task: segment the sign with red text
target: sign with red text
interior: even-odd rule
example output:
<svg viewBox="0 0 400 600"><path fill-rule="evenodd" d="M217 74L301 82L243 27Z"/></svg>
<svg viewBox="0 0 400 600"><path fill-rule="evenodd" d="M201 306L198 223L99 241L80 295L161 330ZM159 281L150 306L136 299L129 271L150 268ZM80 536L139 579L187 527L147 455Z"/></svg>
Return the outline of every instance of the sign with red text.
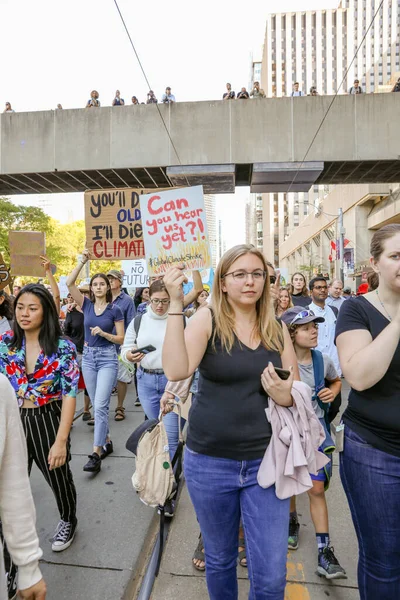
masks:
<svg viewBox="0 0 400 600"><path fill-rule="evenodd" d="M157 191L140 197L145 252L149 275L162 275L171 266L178 263L185 263L187 270L207 268L212 267L211 251L208 239L206 216L202 186L195 186L161 192Z"/></svg>
<svg viewBox="0 0 400 600"><path fill-rule="evenodd" d="M120 189L87 191L84 195L85 211L86 246L94 260L110 260L114 259L127 260L144 258L144 248L141 217L139 195L151 193L151 189L140 189L124 188Z"/></svg>

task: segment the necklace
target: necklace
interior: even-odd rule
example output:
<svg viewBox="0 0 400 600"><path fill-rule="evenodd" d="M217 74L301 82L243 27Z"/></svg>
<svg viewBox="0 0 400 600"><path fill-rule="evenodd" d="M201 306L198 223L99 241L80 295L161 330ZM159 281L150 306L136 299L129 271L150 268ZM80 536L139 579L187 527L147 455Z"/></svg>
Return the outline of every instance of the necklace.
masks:
<svg viewBox="0 0 400 600"><path fill-rule="evenodd" d="M384 304L380 298L379 294L378 289L376 289L376 293L379 301L387 316L390 322L392 321L392 318L386 308Z"/></svg>

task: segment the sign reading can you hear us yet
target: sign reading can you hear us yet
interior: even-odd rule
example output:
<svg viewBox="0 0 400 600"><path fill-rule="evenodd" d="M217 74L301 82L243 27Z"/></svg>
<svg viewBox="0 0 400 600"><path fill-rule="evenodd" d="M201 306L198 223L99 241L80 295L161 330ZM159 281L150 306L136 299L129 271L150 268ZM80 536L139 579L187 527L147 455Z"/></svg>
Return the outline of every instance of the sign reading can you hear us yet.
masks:
<svg viewBox="0 0 400 600"><path fill-rule="evenodd" d="M120 259L122 260L144 258L144 251L143 234L139 199L141 194L150 193L150 189L126 189L100 190L86 191L84 195L85 211L85 223L87 248L90 252L93 259L101 260Z"/></svg>
<svg viewBox="0 0 400 600"><path fill-rule="evenodd" d="M171 266L178 263L184 263L188 270L207 268L211 267L211 253L208 238L207 226L202 185L161 192L157 191L140 197L145 252L149 275L162 275Z"/></svg>

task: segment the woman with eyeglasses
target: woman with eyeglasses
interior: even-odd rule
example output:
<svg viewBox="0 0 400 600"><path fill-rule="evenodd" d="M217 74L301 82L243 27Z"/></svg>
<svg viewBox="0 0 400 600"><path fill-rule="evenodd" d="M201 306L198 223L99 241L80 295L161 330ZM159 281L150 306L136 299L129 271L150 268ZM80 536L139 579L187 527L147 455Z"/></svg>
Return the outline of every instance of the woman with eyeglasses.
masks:
<svg viewBox="0 0 400 600"><path fill-rule="evenodd" d="M292 275L291 279L290 292L292 300L294 306L301 306L307 308L311 304L312 300L309 293L304 275L299 272L297 272Z"/></svg>
<svg viewBox="0 0 400 600"><path fill-rule="evenodd" d="M129 325L125 335L124 343L121 350L121 359L138 364L137 374L138 394L145 413L149 419L158 418L160 410L160 401L168 381L164 373L162 361L162 353L167 323L168 312L170 304L170 298L163 281L159 279L152 283L149 290L150 302L147 311L143 314L137 331L135 331L135 318ZM173 457L178 445L178 416L174 413L167 415L164 421L168 437L171 457ZM156 350L137 353L137 350L147 346L153 346Z"/></svg>
<svg viewBox="0 0 400 600"><path fill-rule="evenodd" d="M272 434L265 410L268 406L268 395L279 405L288 407L293 404L291 393L294 376L299 379L296 357L286 325L277 321L271 300L267 265L263 254L251 245L237 245L225 253L216 269L211 306L199 310L189 321L185 332L182 321L184 265L175 266L165 274L164 282L171 297L162 360L166 376L173 381L184 380L192 375L198 367L200 371L199 389L190 413L185 459L185 474L189 493L194 506L204 541L208 593L211 600L238 600L238 587L236 570L239 524L242 517L246 542L250 584L250 598L283 600L286 581L287 534L289 523L289 500L278 500L274 486L264 489L257 483L257 473ZM286 382L279 378L274 367L282 367L292 372Z"/></svg>

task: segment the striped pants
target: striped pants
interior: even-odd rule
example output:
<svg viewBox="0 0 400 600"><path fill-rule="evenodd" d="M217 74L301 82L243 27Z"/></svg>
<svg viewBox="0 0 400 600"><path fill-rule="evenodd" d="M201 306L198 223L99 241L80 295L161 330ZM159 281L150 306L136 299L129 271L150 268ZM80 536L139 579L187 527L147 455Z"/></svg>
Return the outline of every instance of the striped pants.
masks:
<svg viewBox="0 0 400 600"><path fill-rule="evenodd" d="M20 413L23 428L26 436L28 456L28 468L29 474L34 461L54 493L61 519L70 522L74 520L76 515L76 491L69 463L71 459L70 450L70 439L67 443L67 460L63 466L50 471L48 464L48 458L49 452L56 439L60 421L62 402L56 401L34 409L21 408Z"/></svg>

